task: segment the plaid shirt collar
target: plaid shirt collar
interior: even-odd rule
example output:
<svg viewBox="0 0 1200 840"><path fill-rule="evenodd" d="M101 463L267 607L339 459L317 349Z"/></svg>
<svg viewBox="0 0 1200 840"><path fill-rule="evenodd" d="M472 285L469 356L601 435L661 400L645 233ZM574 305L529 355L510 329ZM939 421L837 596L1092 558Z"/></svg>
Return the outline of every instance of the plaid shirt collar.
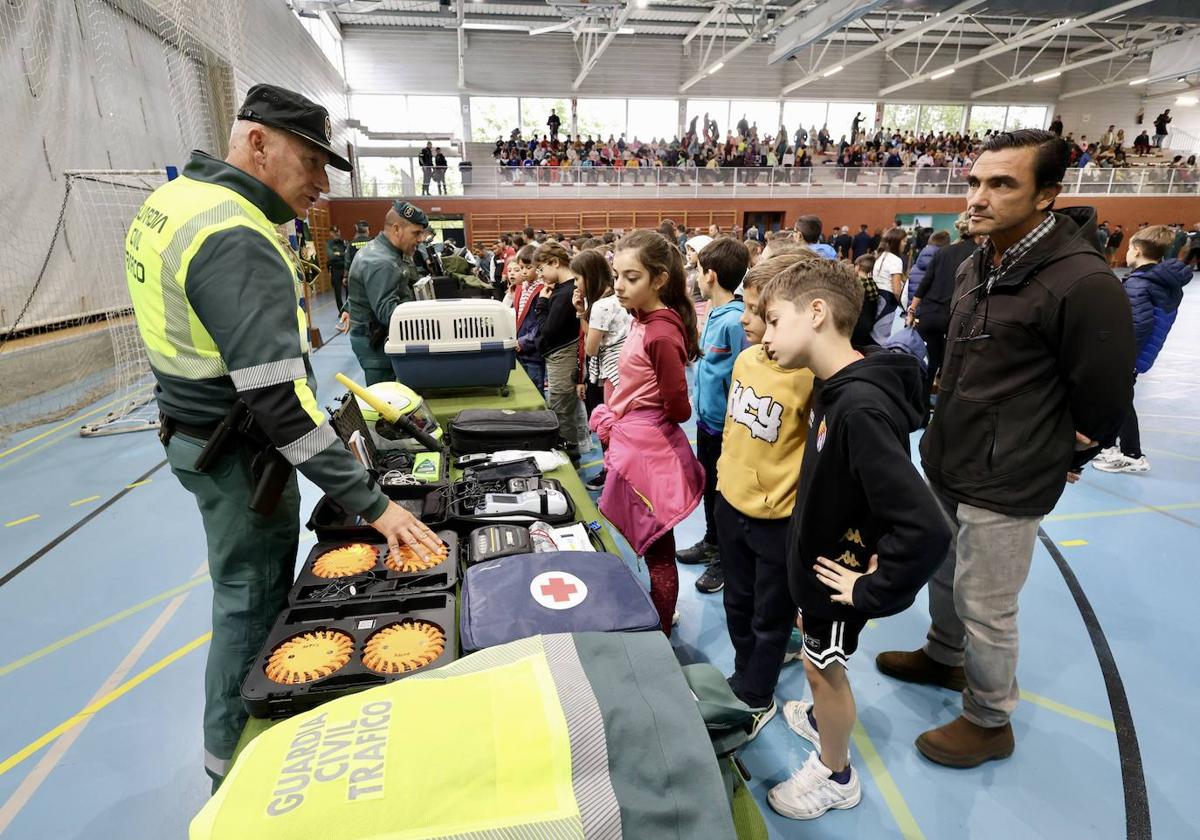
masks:
<svg viewBox="0 0 1200 840"><path fill-rule="evenodd" d="M1013 265L1023 257L1040 241L1051 232L1055 224L1055 217L1053 212L1048 212L1042 222L1006 250L1002 256L999 265L993 266L994 253L994 247L989 240L984 247L983 257L985 266L989 266L987 277L987 289L989 293L995 283L1005 275Z"/></svg>

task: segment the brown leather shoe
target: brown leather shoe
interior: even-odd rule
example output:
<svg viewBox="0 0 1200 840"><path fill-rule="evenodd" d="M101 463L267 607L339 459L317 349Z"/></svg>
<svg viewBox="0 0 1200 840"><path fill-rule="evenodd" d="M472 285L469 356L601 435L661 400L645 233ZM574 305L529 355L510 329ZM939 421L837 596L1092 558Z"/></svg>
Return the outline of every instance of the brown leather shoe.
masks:
<svg viewBox="0 0 1200 840"><path fill-rule="evenodd" d="M972 723L961 716L944 726L925 732L917 738L915 743L919 752L929 760L942 765L957 768L968 768L975 767L987 761L1007 758L1013 753L1015 746L1012 729L1010 723L998 728L985 728Z"/></svg>
<svg viewBox="0 0 1200 840"><path fill-rule="evenodd" d="M960 666L947 666L933 660L921 649L914 651L892 651L879 654L876 660L878 670L888 676L907 682L932 685L956 691L963 691L966 687L964 668Z"/></svg>

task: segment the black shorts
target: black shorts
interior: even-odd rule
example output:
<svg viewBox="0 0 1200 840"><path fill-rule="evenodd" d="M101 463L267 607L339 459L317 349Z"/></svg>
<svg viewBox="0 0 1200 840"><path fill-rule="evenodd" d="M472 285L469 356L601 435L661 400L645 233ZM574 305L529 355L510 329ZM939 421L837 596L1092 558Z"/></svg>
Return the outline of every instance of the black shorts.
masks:
<svg viewBox="0 0 1200 840"><path fill-rule="evenodd" d="M803 652L806 659L820 670L835 662L846 668L848 658L857 651L859 636L868 621L864 616L840 621L819 617L806 617L801 612L804 640Z"/></svg>

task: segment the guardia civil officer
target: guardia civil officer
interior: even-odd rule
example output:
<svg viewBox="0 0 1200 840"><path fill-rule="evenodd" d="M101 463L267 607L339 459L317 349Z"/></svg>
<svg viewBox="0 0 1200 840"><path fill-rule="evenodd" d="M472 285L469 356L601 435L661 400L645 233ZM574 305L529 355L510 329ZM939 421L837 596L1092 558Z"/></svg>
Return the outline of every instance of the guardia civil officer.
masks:
<svg viewBox="0 0 1200 840"><path fill-rule="evenodd" d="M354 259L357 255L359 251L372 241L369 223L365 220L359 220L355 226L355 235L348 245L344 258L345 270L348 273Z"/></svg>
<svg viewBox="0 0 1200 840"><path fill-rule="evenodd" d="M180 176L149 195L126 237L126 270L138 326L156 379L163 440L172 472L196 498L205 528L213 593L213 629L205 676L204 763L215 788L225 776L247 716L238 690L290 590L298 548L299 508L296 469L348 509L372 524L395 550L402 543L435 548L436 536L409 513L386 498L337 438L317 402L298 276L291 252L276 227L304 214L328 187L327 164L348 172L352 166L332 148L328 111L292 90L256 84L238 112L225 161L196 151Z"/></svg>
<svg viewBox="0 0 1200 840"><path fill-rule="evenodd" d="M419 276L412 256L428 229L428 218L421 209L408 202L396 201L386 214L382 232L359 252L349 272L347 301L342 318L343 325L348 323L351 346L363 370L367 385L395 380L394 372L383 347L393 311L398 304L414 299L413 287Z"/></svg>

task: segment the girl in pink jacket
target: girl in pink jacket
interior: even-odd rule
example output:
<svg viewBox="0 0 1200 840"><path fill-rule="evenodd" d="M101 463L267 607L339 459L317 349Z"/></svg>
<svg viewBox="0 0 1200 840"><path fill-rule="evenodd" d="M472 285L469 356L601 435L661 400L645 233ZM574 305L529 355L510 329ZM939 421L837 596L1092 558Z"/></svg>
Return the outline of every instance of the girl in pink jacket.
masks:
<svg viewBox="0 0 1200 840"><path fill-rule="evenodd" d="M646 561L651 581L650 596L659 614L663 632L670 635L678 588L673 530L701 501L705 476L680 425L691 416L685 366L699 355L695 309L687 293L684 263L676 246L654 230L634 230L618 242L614 259L616 297L634 316L619 360L619 384L609 403L596 408L589 424L607 446L604 464L608 474L599 509Z"/></svg>

